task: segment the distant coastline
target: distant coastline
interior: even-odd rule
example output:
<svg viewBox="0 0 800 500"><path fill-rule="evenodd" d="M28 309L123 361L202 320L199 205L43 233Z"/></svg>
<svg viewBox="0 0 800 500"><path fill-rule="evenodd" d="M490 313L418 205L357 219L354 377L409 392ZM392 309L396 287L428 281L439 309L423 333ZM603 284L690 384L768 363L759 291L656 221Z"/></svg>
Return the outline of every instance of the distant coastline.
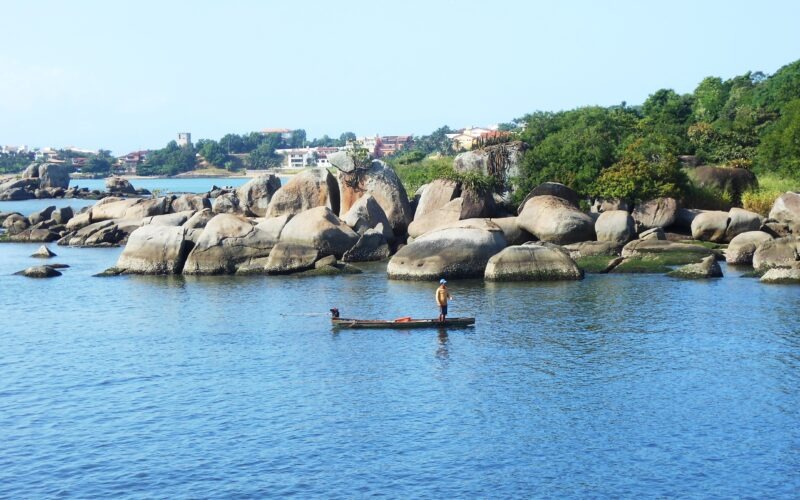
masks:
<svg viewBox="0 0 800 500"><path fill-rule="evenodd" d="M241 173L237 173L220 170L218 171L196 171L186 172L173 176L148 176L131 174L115 175L107 176L110 177L118 177L129 180L154 179L168 179L211 178L230 178L237 179L252 178L261 175L272 174L285 177L292 176L303 169L281 168L280 169L260 170L247 170ZM78 173L71 173L70 178L76 180L99 179L103 179L108 177L85 176Z"/></svg>

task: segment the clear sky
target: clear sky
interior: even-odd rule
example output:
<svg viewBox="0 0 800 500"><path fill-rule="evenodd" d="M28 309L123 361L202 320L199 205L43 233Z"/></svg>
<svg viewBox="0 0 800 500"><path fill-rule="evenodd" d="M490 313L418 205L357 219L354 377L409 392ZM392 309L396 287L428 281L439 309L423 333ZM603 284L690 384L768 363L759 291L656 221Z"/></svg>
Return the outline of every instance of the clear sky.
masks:
<svg viewBox="0 0 800 500"><path fill-rule="evenodd" d="M688 93L708 74L728 78L752 69L770 73L800 57L800 2L796 1L456 1L213 1L5 1L0 10L0 144L39 146L105 148L121 154L133 149L162 147L180 131L191 131L194 140L275 127L305 128L309 137L352 131L358 134L425 134L444 124L456 127L504 122L536 110L562 110L584 105L638 104L660 87Z"/></svg>

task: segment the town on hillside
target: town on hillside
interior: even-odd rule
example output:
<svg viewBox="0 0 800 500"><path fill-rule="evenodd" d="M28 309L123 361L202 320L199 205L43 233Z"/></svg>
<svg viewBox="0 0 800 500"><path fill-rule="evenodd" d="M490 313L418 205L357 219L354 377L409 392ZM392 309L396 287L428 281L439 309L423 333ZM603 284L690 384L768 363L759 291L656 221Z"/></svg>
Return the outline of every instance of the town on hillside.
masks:
<svg viewBox="0 0 800 500"><path fill-rule="evenodd" d="M23 145L7 145L0 147L0 173L17 173L33 162L44 162L70 165L73 169L73 177L100 177L110 175L174 175L189 172L219 173L221 169L233 173L248 170L296 170L309 167L329 167L328 155L356 147L366 149L373 158L388 158L413 149L416 141L426 141L438 133L441 153L455 153L469 150L510 134L493 125L486 127L469 127L458 129L443 127L430 136L396 135L376 135L359 137L348 131L336 139L325 136L307 141L304 129L269 128L243 135L227 134L218 141L202 139L193 144L191 133L182 131L165 148L136 150L114 157L109 150L93 150L71 146L60 148L49 147L33 148Z"/></svg>

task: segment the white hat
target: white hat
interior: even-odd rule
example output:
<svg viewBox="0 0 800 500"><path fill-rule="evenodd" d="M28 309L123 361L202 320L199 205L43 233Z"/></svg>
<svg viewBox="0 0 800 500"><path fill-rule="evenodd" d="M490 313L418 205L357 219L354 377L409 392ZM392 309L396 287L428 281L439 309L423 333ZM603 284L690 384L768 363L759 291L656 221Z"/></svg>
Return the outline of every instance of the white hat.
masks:
<svg viewBox="0 0 800 500"><path fill-rule="evenodd" d="M439 280L440 284L446 284L447 282L446 280L442 278L442 279Z"/></svg>

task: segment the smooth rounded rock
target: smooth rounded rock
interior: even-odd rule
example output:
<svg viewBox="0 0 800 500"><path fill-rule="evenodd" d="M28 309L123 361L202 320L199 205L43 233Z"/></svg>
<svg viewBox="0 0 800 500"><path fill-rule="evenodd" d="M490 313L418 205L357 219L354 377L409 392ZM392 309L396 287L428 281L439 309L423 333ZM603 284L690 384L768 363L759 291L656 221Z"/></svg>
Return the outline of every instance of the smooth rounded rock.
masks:
<svg viewBox="0 0 800 500"><path fill-rule="evenodd" d="M774 239L771 235L762 231L750 231L739 234L732 239L725 250L726 262L730 264L739 264L737 265L751 264L753 260L753 256L758 246L762 243Z"/></svg>
<svg viewBox="0 0 800 500"><path fill-rule="evenodd" d="M540 240L557 244L566 244L594 240L594 222L591 217L576 208L564 199L548 195L534 196L526 203L518 218L519 225Z"/></svg>
<svg viewBox="0 0 800 500"><path fill-rule="evenodd" d="M530 242L523 245L508 247L490 258L487 264L484 276L486 280L495 281L542 281L565 280L578 280L583 278L583 272L566 251L559 246L544 242Z"/></svg>
<svg viewBox="0 0 800 500"><path fill-rule="evenodd" d="M606 241L624 244L633 239L636 236L634 220L628 212L623 210L602 211L597 219L594 226L598 241Z"/></svg>

